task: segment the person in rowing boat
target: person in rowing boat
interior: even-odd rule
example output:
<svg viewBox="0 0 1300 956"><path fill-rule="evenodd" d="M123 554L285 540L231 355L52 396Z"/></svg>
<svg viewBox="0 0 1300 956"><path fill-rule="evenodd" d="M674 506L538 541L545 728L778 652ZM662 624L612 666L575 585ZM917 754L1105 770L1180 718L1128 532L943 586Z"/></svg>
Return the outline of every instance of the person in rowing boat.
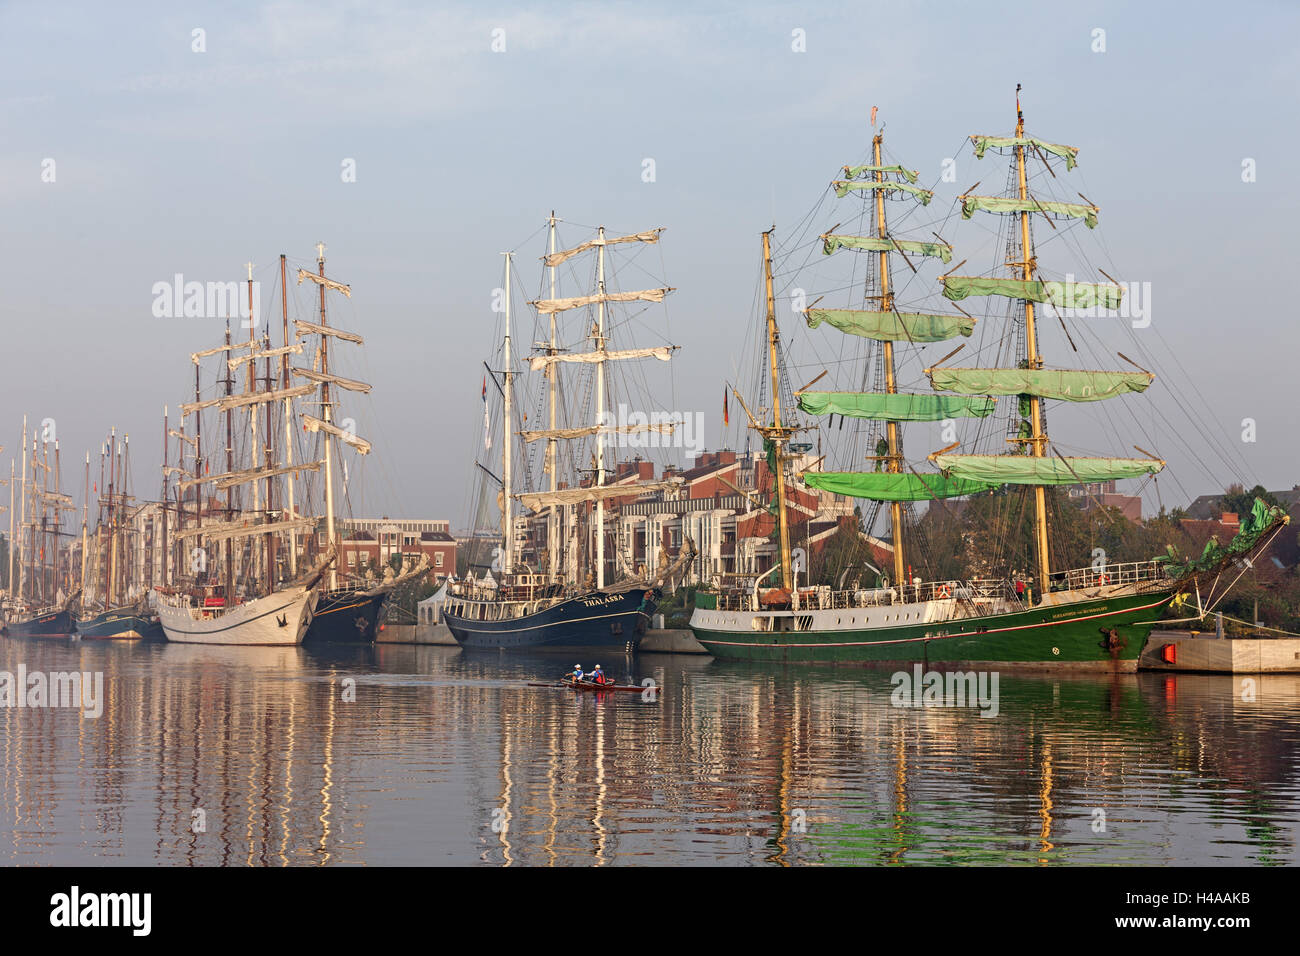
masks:
<svg viewBox="0 0 1300 956"><path fill-rule="evenodd" d="M584 672L581 665L577 663L572 671L567 673L564 675L566 679L573 683L581 683L584 679Z"/></svg>
<svg viewBox="0 0 1300 956"><path fill-rule="evenodd" d="M599 664L597 664L591 673L587 678L589 682L599 684L604 684L608 683L607 679Z"/></svg>

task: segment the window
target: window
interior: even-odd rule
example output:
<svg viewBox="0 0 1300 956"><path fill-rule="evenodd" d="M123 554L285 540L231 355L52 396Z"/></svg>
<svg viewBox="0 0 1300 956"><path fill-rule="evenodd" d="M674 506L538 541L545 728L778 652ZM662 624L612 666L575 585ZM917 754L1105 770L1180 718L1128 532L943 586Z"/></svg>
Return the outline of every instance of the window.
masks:
<svg viewBox="0 0 1300 956"><path fill-rule="evenodd" d="M439 568L443 567L444 563L444 552L438 551L435 555L435 567Z"/></svg>

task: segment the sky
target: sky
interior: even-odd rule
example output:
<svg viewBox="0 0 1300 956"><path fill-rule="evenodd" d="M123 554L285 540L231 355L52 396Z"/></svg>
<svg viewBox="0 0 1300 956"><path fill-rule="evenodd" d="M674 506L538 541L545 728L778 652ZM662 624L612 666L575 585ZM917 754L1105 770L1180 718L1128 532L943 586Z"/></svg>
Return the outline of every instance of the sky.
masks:
<svg viewBox="0 0 1300 956"><path fill-rule="evenodd" d="M352 287L335 318L367 339L354 371L376 386L363 411L377 473L358 511L465 522L473 455L481 448L483 363L496 349L492 294L501 283L501 251L519 250L518 271L531 292L540 280L538 231L553 208L564 221L627 233L666 226L655 264L671 287L672 409L703 414L708 448L743 442L737 410L722 429L722 385L753 364L760 231L776 225L778 246L820 202L838 166L862 161L871 142L870 107L878 107L893 154L936 189L934 221L978 275L996 260L986 230L949 213L955 196L977 181L996 193L1006 168L972 156L967 134L1012 132L1016 83L1032 134L1080 147L1078 181L1048 184L1066 200L1080 190L1103 209L1097 235L1069 227L1109 275L1151 287L1151 328L1118 332L1109 349L1159 362L1149 412L1136 396L1080 428L1071 447L1131 456L1129 436L1110 442L1107 421L1137 419L1135 434L1170 462L1161 500L1171 506L1239 479L1277 489L1300 483L1292 381L1300 336L1285 289L1292 269L1300 66L1293 49L1300 9L1289 3L1070 3L662 3L316 3L0 4L0 322L0 468L17 448L22 419L56 422L66 484L80 489L80 460L113 427L131 434L136 496L157 495L162 407L190 399L190 352L219 343L222 320L155 316L157 282L243 280L247 261L269 291L282 253L310 267L318 240L327 243L327 272ZM826 331L805 328L782 301L786 350L811 379L837 347ZM1058 329L1044 330L1050 364L1072 364ZM910 447L920 457L943 444L924 430ZM813 235L844 218L823 203ZM955 160L955 182L940 181L944 159ZM830 380L852 385L838 365ZM782 296L798 279L781 274Z"/></svg>

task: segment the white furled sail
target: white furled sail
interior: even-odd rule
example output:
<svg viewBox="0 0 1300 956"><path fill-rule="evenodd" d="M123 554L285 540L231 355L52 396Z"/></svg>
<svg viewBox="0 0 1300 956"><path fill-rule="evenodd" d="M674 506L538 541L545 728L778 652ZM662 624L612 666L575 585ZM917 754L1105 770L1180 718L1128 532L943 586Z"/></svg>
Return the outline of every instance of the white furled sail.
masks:
<svg viewBox="0 0 1300 956"><path fill-rule="evenodd" d="M537 492L523 493L513 496L526 506L535 510L541 508L559 505L569 505L586 502L596 502L619 497L627 497L680 487L681 480L666 480L631 484L602 485L559 490L554 492Z"/></svg>
<svg viewBox="0 0 1300 956"><path fill-rule="evenodd" d="M305 429L310 432L322 431L339 439L355 448L359 453L364 455L369 453L371 449L371 443L329 422L304 414L301 418Z"/></svg>
<svg viewBox="0 0 1300 956"><path fill-rule="evenodd" d="M661 434L672 434L679 422L631 424L615 426L593 425L570 428L527 430L519 432L524 441L528 443L543 439L574 439L599 434L630 434L654 432Z"/></svg>
<svg viewBox="0 0 1300 956"><path fill-rule="evenodd" d="M299 286L304 279L308 279L317 284L333 290L338 291L350 298L350 287L346 285L300 268L297 277Z"/></svg>
<svg viewBox="0 0 1300 956"><path fill-rule="evenodd" d="M653 358L663 361L669 361L675 346L660 346L635 349L532 356L529 361L530 369L534 371L542 370L551 363L574 363L591 364L602 363L606 361L645 358Z"/></svg>
<svg viewBox="0 0 1300 956"><path fill-rule="evenodd" d="M365 393L370 393L372 386L368 383L327 373L318 372L313 370L294 366L291 370L294 375L317 383L328 382L350 391Z"/></svg>
<svg viewBox="0 0 1300 956"><path fill-rule="evenodd" d="M295 328L298 335L309 334L327 335L335 337L360 345L364 345L364 339L358 334L332 327L315 324L300 320L295 320Z"/></svg>
<svg viewBox="0 0 1300 956"><path fill-rule="evenodd" d="M645 301L655 303L662 302L667 293L673 291L671 288L663 288L623 292L603 293L565 298L536 300L532 303L540 314L545 314L585 307L591 305L618 302Z"/></svg>
<svg viewBox="0 0 1300 956"><path fill-rule="evenodd" d="M550 253L543 258L544 264L549 267L558 266L569 259L590 249L622 243L635 242L654 243L658 241L660 233L665 229L656 227L656 229L627 236L611 238L601 236L583 243L571 249Z"/></svg>

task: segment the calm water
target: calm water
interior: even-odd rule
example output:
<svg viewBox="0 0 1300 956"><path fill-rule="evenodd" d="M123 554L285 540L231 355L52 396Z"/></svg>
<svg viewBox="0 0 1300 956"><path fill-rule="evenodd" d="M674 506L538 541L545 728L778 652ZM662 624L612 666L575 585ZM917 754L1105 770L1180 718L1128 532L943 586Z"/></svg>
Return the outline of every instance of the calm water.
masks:
<svg viewBox="0 0 1300 956"><path fill-rule="evenodd" d="M1253 700L1244 700L1240 677L1148 675L1087 679L1001 676L999 716L983 719L975 709L893 707L888 671L731 665L680 656L600 659L614 677L653 677L665 690L658 702L520 686L523 680L553 677L573 661L425 647L246 649L10 639L0 641L0 671L103 671L105 710L97 720L68 710L0 709L0 864L320 865L471 864L475 865L959 863L1078 864L1295 864L1299 800L1300 678L1258 677Z"/></svg>

